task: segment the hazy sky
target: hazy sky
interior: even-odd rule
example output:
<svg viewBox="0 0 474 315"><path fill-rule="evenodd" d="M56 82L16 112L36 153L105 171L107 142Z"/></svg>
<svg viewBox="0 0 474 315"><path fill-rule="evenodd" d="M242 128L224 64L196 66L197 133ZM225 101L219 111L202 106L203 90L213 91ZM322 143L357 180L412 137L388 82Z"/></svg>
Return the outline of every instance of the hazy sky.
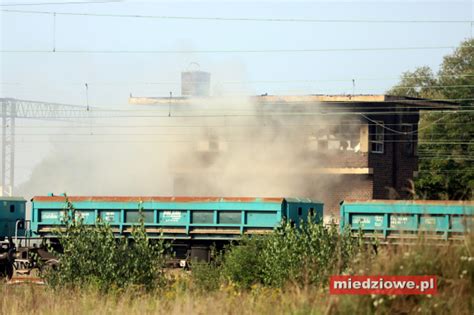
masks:
<svg viewBox="0 0 474 315"><path fill-rule="evenodd" d="M352 78L356 79L355 93L382 93L394 83L401 72L423 65L436 68L450 49L433 50L254 53L169 53L165 54L153 53L2 53L1 96L78 104L85 104L85 81L89 84L90 102L100 106L120 106L126 104L129 93L136 95L179 95L180 71L187 69L191 62L199 62L201 69L212 72L212 86L214 93L268 93L273 94L352 93ZM190 51L197 50L266 50L291 49L363 48L455 46L471 35L471 25L467 23L450 24L397 23L389 24L232 21L128 18L56 15L56 31L54 32L52 15L2 12L2 50L82 50L133 51L170 50ZM126 1L107 3L47 5L12 5L24 3L54 3L58 0L2 0L2 9L109 14L202 17L323 19L388 20L472 20L473 12L472 1L315 1L285 2L281 1L239 2L219 1L209 2L187 1ZM252 81L291 81L287 82L256 82ZM248 83L234 83L228 81L244 81Z"/></svg>
<svg viewBox="0 0 474 315"><path fill-rule="evenodd" d="M212 73L212 90L214 94L307 94L312 93L335 94L353 92L352 79L356 79L354 93L374 94L382 93L392 86L403 71L412 70L425 64L436 70L445 55L453 49L363 51L301 52L274 52L192 53L192 51L232 51L391 48L455 46L472 35L471 23L326 23L304 22L236 21L79 16L61 15L60 12L123 15L137 15L183 17L262 18L344 20L473 20L473 1L313 1L209 2L187 1L126 1L103 3L75 4L57 0L0 0L0 10L21 10L57 12L55 24L53 14L1 12L0 97L56 102L81 105L86 105L85 83L89 84L89 103L93 106L125 108L130 92L137 96L163 96L180 94L180 72L187 69L192 62L198 62L201 69ZM56 151L64 149L53 146L51 134L64 132L62 129L47 129L55 123L22 120L18 123L16 175L18 184L28 180L35 167ZM180 53L117 53L119 51L180 51ZM112 51L116 53L93 53L95 51ZM76 53L63 53L59 51L76 51ZM71 137L63 137L67 142ZM76 3L82 0L69 0Z"/></svg>

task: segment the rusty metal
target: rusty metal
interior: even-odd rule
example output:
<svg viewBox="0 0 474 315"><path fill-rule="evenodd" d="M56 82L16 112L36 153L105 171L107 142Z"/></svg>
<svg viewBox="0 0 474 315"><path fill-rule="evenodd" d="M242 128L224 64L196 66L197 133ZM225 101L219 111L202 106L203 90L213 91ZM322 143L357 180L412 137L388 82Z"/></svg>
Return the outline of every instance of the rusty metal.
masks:
<svg viewBox="0 0 474 315"><path fill-rule="evenodd" d="M474 205L474 201L452 200L393 200L373 199L346 199L343 204L356 203L361 203L359 202L368 203L373 203L394 204L420 204L451 205Z"/></svg>
<svg viewBox="0 0 474 315"><path fill-rule="evenodd" d="M59 202L68 200L71 202L92 202L90 201L99 202L184 202L182 203L191 202L266 202L279 203L283 202L284 198L266 197L268 198L246 197L173 197L151 196L67 196L69 197L61 196L34 196L31 201L40 202Z"/></svg>
<svg viewBox="0 0 474 315"><path fill-rule="evenodd" d="M11 285L28 284L45 285L45 281L42 279L38 277L22 276L14 276L14 277L7 281L7 285Z"/></svg>

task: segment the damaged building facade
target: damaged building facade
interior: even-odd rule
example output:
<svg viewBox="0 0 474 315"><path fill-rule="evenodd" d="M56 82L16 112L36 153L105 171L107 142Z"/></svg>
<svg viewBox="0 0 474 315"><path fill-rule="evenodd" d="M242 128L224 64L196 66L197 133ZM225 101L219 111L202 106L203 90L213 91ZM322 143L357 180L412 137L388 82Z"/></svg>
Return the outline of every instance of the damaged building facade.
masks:
<svg viewBox="0 0 474 315"><path fill-rule="evenodd" d="M177 145L170 161L175 195L270 196L280 195L321 199L325 204L325 212L333 215L337 219L339 202L345 199L407 199L412 195L412 181L418 170L417 138L420 110L427 110L452 108L455 104L430 100L384 95L318 95L284 96L263 95L230 101L226 98L212 97L200 94L177 97L130 97L129 104L172 109L174 115L203 117L191 145Z"/></svg>

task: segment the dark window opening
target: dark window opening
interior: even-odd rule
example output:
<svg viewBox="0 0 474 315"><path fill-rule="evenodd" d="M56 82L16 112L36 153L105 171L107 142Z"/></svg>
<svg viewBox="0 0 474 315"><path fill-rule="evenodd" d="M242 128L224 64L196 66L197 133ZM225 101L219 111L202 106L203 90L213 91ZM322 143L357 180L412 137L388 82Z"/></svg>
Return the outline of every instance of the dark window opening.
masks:
<svg viewBox="0 0 474 315"><path fill-rule="evenodd" d="M302 214L302 208L300 207L298 207L298 216L301 216Z"/></svg>
<svg viewBox="0 0 474 315"><path fill-rule="evenodd" d="M309 210L309 214L310 216L314 216L314 208L310 208Z"/></svg>
<svg viewBox="0 0 474 315"><path fill-rule="evenodd" d="M410 124L404 124L403 126L402 124L403 140L403 147L402 145L403 153L407 156L414 156L415 154L415 136L413 130L413 126Z"/></svg>
<svg viewBox="0 0 474 315"><path fill-rule="evenodd" d="M381 121L377 121L370 125L370 132L369 130L370 138L370 148L372 153L384 153L384 123Z"/></svg>
<svg viewBox="0 0 474 315"><path fill-rule="evenodd" d="M13 205L10 205L10 212L14 212L15 210L15 205L11 204Z"/></svg>

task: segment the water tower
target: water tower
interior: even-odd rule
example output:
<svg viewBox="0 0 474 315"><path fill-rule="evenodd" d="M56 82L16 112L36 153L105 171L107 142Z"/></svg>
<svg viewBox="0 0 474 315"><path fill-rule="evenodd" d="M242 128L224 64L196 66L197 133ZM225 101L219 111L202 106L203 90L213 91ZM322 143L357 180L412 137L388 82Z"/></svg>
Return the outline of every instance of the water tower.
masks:
<svg viewBox="0 0 474 315"><path fill-rule="evenodd" d="M210 73L199 70L199 65L196 63L191 63L187 71L181 72L181 95L191 97L204 97L210 95ZM192 65L195 69L194 70L190 69Z"/></svg>

